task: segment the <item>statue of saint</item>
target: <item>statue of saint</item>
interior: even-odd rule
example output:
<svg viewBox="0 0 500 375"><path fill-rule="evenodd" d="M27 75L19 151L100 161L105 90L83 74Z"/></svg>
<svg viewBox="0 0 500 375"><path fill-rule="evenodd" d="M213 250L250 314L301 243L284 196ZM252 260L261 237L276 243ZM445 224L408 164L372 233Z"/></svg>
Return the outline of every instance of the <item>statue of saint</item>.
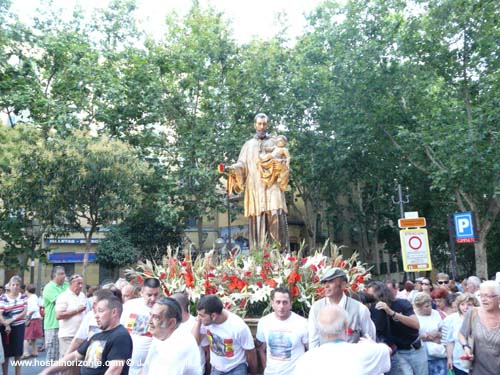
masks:
<svg viewBox="0 0 500 375"><path fill-rule="evenodd" d="M272 137L267 134L268 126L268 116L260 112L254 119L255 136L244 144L236 163L224 169L229 173L229 186L230 192L241 193L244 189L244 214L249 220L249 235L250 249L262 248L266 242L278 242L282 250L289 250L289 244L287 218L287 209L284 192L288 184L289 176L289 166L290 156L286 147L287 140L285 136Z"/></svg>

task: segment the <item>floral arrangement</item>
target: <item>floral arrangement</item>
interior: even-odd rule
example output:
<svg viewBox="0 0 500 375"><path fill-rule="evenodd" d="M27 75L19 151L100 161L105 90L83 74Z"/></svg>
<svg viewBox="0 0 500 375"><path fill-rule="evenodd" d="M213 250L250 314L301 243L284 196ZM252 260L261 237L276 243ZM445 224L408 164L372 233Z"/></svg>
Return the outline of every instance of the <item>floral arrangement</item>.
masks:
<svg viewBox="0 0 500 375"><path fill-rule="evenodd" d="M188 293L191 303L195 304L202 295L214 294L220 297L226 308L242 317L249 316L262 316L270 311L270 293L278 285L287 286L291 291L294 311L306 317L313 302L323 296L323 289L320 283L321 278L331 267L339 267L344 269L349 277L346 292L362 290L364 281L370 276L367 266L359 261L357 253L344 260L335 247L331 257L324 255L326 246L311 256L301 257L302 250L296 255L280 253L277 248L270 247L247 254L239 254L220 259L213 250L192 260L190 251L185 251L181 254L170 249L159 265L149 261L139 262L136 268L127 271L129 277L134 277L140 285L145 278L154 277L160 280L163 293L167 296L176 292L182 291Z"/></svg>

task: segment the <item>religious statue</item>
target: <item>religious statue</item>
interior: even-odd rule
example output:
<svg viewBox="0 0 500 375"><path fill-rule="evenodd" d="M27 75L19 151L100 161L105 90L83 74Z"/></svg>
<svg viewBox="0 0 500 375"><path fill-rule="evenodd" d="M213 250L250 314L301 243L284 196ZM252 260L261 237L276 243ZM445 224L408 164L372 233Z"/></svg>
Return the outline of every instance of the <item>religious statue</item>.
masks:
<svg viewBox="0 0 500 375"><path fill-rule="evenodd" d="M228 191L238 193L245 191L244 200L244 214L249 220L249 236L250 250L263 247L266 242L277 242L282 250L289 250L289 244L287 218L287 209L284 192L288 186L290 156L286 147L287 139L283 136L272 137L267 133L268 127L268 116L260 112L254 119L254 127L256 131L256 135L245 143L235 164L225 167L224 171L229 174Z"/></svg>

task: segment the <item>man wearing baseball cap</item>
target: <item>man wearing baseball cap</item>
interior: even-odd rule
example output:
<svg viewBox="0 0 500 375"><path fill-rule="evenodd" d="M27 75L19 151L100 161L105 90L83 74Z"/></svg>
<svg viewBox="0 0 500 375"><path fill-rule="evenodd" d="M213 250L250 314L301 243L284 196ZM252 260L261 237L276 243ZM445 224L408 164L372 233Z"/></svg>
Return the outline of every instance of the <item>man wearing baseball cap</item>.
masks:
<svg viewBox="0 0 500 375"><path fill-rule="evenodd" d="M326 272L320 280L323 287L325 297L315 302L311 307L308 320L309 334L309 348L317 347L321 344L318 329L318 318L320 310L324 307L331 304L339 305L347 312L348 318L348 322L347 341L355 343L358 342L360 337L367 335L374 340L376 340L376 331L375 326L370 316L368 308L361 303L345 295L344 291L348 280L347 275L343 269L339 268L332 268Z"/></svg>

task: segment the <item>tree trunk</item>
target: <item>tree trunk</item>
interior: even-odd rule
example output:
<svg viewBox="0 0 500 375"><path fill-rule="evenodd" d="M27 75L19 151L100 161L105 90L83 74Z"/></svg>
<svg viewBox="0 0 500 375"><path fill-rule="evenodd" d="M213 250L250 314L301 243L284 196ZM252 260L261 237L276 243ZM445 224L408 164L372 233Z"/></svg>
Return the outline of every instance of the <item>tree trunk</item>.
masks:
<svg viewBox="0 0 500 375"><path fill-rule="evenodd" d="M89 254L91 249L92 240L93 234L96 228L92 227L91 227L89 231L90 232L86 232L84 227L83 229L82 227L85 240L85 248L83 261L82 276L84 283L85 286L86 282L86 275L87 271Z"/></svg>
<svg viewBox="0 0 500 375"><path fill-rule="evenodd" d="M312 202L308 199L304 199L304 205L306 213L305 214L305 219L306 231L308 239L308 244L309 250L308 248L309 254L316 246L316 236L317 230L316 226L317 222L315 213Z"/></svg>
<svg viewBox="0 0 500 375"><path fill-rule="evenodd" d="M201 254L202 252L204 239L203 238L203 216L202 218L201 216L197 218L197 226L198 242L197 247L198 245L198 254ZM229 248L228 251L230 250Z"/></svg>
<svg viewBox="0 0 500 375"><path fill-rule="evenodd" d="M487 259L486 246L485 241L480 241L475 243L474 242L475 259L476 267L476 271L475 275L481 278L488 279Z"/></svg>
<svg viewBox="0 0 500 375"><path fill-rule="evenodd" d="M87 233L85 236L85 246L83 262L82 275L82 279L83 277L84 284L86 284L86 273L88 265L88 256L90 251L91 243L91 239L89 235Z"/></svg>
<svg viewBox="0 0 500 375"><path fill-rule="evenodd" d="M305 213L301 215L304 219L305 226L308 246L308 252L310 253L316 246L316 226L317 222L316 217L317 217L313 202L309 197L309 194L305 192L307 188L303 189L297 185L297 189L304 204ZM295 206L300 213L301 210L296 206Z"/></svg>

